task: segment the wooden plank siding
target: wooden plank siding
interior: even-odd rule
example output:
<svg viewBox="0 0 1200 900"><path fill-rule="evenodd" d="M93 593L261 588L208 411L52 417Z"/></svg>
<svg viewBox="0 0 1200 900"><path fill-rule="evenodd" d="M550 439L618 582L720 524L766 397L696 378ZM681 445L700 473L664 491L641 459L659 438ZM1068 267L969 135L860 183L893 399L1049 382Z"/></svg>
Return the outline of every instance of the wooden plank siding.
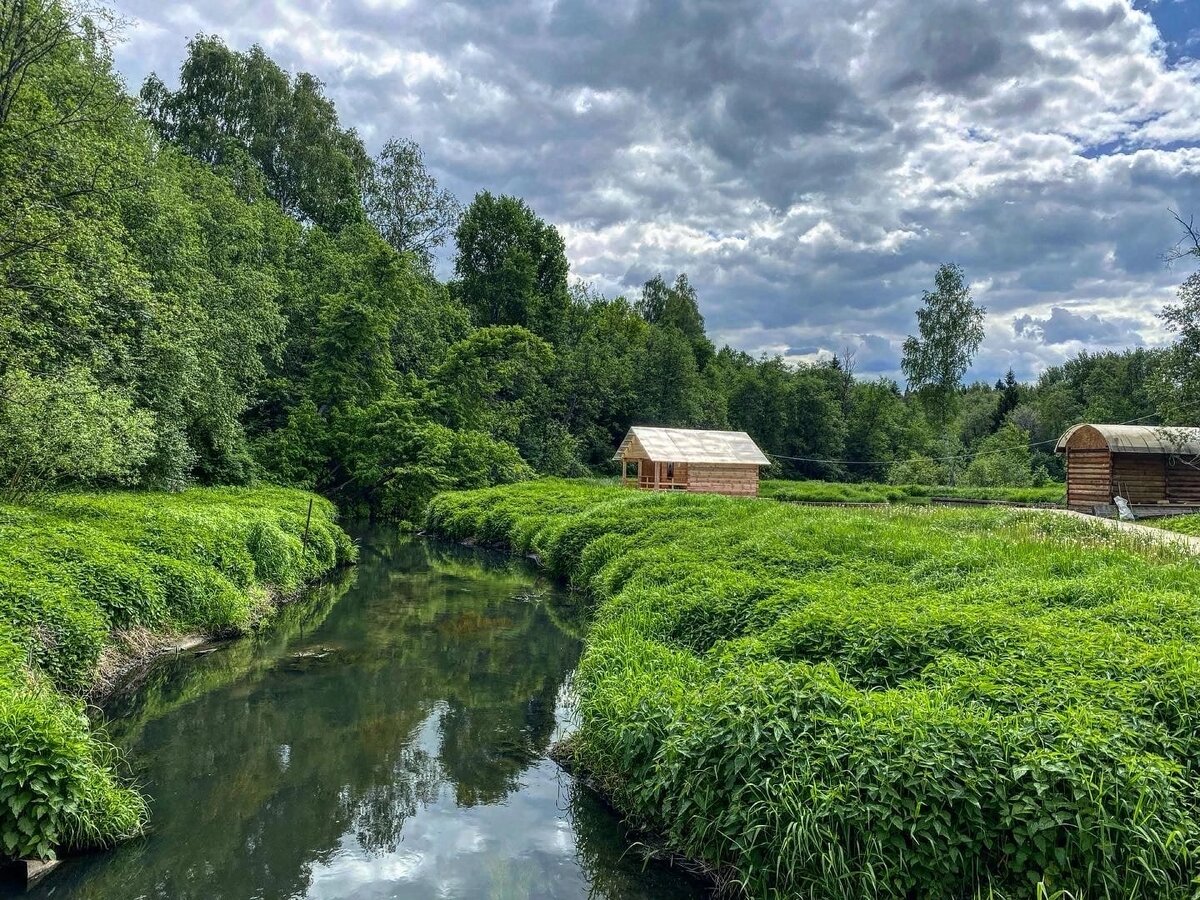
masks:
<svg viewBox="0 0 1200 900"><path fill-rule="evenodd" d="M614 459L622 464L623 484L635 484L640 489L718 493L736 496L758 496L759 466L770 465L770 460L745 432L721 431L643 426L632 426L617 449ZM625 475L629 462L637 466L636 476L631 480Z"/></svg>
<svg viewBox="0 0 1200 900"><path fill-rule="evenodd" d="M687 487L688 491L718 493L736 496L758 496L758 465L723 464L713 463L692 463Z"/></svg>
<svg viewBox="0 0 1200 900"><path fill-rule="evenodd" d="M664 462L654 463L648 460L639 460L638 487L646 489L671 490L687 490L689 482L689 463L668 463Z"/></svg>

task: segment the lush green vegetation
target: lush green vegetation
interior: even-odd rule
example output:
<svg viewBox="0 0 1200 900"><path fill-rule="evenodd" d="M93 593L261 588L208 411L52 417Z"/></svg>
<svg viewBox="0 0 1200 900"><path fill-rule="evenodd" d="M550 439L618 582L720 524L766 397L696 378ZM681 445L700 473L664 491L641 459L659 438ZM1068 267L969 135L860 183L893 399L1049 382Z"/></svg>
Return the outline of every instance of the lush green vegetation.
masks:
<svg viewBox="0 0 1200 900"><path fill-rule="evenodd" d="M1193 786L1200 771L1200 606L1200 572L1190 556L1056 514L1000 509L825 509L693 495L655 494L551 480L437 497L428 511L429 527L455 538L472 537L538 553L553 572L596 594L601 604L577 678L582 721L571 751L637 823L665 834L673 848L736 873L752 897L968 896L977 891L1015 897L1069 890L1071 896L1190 896L1200 844L1200 806Z"/></svg>
<svg viewBox="0 0 1200 900"><path fill-rule="evenodd" d="M120 654L121 636L147 628L160 636L182 633L226 634L248 630L270 615L279 596L353 558L354 548L335 522L331 503L300 491L280 488L191 489L180 493L66 493L41 498L36 505L0 504L0 617L7 625L0 632L0 840L4 856L48 856L58 847L73 848L106 844L139 831L146 817L143 798L122 783L111 746L89 726L82 700L107 657ZM309 499L314 499L311 522L307 519Z"/></svg>
<svg viewBox="0 0 1200 900"><path fill-rule="evenodd" d="M311 74L285 72L257 46L241 53L206 35L194 38L174 84L153 75L132 99L112 70L105 19L56 0L19 0L1 12L12 64L0 68L0 494L20 499L48 486L249 484L264 480L320 490L350 511L414 519L433 492L521 480L535 474L609 473L612 448L632 423L741 428L777 457L775 476L994 487L1038 485L1062 473L1046 442L1079 419L1117 421L1186 415L1171 398L1187 372L1186 331L1166 382L1162 354L1141 350L1079 357L1042 373L1037 383L963 384L984 321L962 270L944 265L926 293L902 361L908 384L856 377L853 353L800 365L715 346L707 335L697 293L685 275L649 278L632 297L602 297L571 280L563 238L519 198L481 191L465 208L438 185L411 140L388 139L374 158ZM1174 308L1171 326L1187 329L1190 305ZM446 283L435 276L438 259L454 264Z"/></svg>
<svg viewBox="0 0 1200 900"><path fill-rule="evenodd" d="M932 485L897 485L866 482L835 482L815 480L765 480L760 483L760 496L776 500L798 502L863 503L927 503L930 497L943 497L1028 503L1058 504L1065 500L1065 485L1051 484L1038 487L987 487Z"/></svg>
<svg viewBox="0 0 1200 900"><path fill-rule="evenodd" d="M1139 524L1146 525L1193 536L1200 536L1200 515L1189 515L1158 517L1153 517L1139 520Z"/></svg>

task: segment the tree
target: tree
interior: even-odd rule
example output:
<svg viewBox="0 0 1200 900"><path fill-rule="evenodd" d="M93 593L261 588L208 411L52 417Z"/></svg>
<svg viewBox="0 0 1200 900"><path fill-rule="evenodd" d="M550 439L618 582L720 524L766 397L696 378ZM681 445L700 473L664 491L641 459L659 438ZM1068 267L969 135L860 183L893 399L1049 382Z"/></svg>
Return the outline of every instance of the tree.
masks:
<svg viewBox="0 0 1200 900"><path fill-rule="evenodd" d="M696 427L702 423L703 411L702 392L704 383L699 374L691 346L683 332L676 328L650 326L644 352L637 368L638 418L642 423L670 427Z"/></svg>
<svg viewBox="0 0 1200 900"><path fill-rule="evenodd" d="M354 129L341 129L334 104L324 95L322 82L306 72L292 78L256 45L244 53L231 50L217 37L199 35L189 42L187 57L180 70L179 89L172 92L156 74L148 77L141 90L142 110L162 136L189 154L214 166L238 166L245 157L259 166L270 194L290 216L336 231L364 217L358 188L372 164Z"/></svg>
<svg viewBox="0 0 1200 900"><path fill-rule="evenodd" d="M846 417L845 458L858 462L874 463L891 461L897 457L907 441L906 420L909 414L895 382L885 378L869 382L851 382L849 389L849 400ZM869 475L876 475L882 468L865 466L855 468L864 471Z"/></svg>
<svg viewBox="0 0 1200 900"><path fill-rule="evenodd" d="M1194 422L1200 407L1200 271L1188 277L1179 288L1177 302L1165 306L1160 316L1168 328L1178 336L1167 352L1154 388L1158 405L1167 420L1183 423Z"/></svg>
<svg viewBox="0 0 1200 900"><path fill-rule="evenodd" d="M556 360L550 344L520 326L496 326L477 330L451 347L433 377L444 421L452 427L483 431L498 439L515 443L520 447L523 434L545 417L548 394L545 380Z"/></svg>
<svg viewBox="0 0 1200 900"><path fill-rule="evenodd" d="M636 309L649 324L661 327L673 327L680 331L691 345L698 369L704 370L716 351L706 335L704 320L699 310L696 292L689 283L686 274L679 274L673 285L668 286L660 275L655 276L644 284L641 297L635 305Z"/></svg>
<svg viewBox="0 0 1200 900"><path fill-rule="evenodd" d="M452 193L441 188L425 166L422 150L415 141L390 139L372 164L363 186L363 198L367 216L387 242L398 251L412 253L426 273L432 270L434 252L451 234L462 214L462 207Z"/></svg>
<svg viewBox="0 0 1200 900"><path fill-rule="evenodd" d="M570 302L567 284L568 267L563 240L556 229L542 220L520 199L484 191L477 194L464 213L455 233L458 248L455 264L459 296L479 325L515 325L527 328L542 337L555 342L561 331Z"/></svg>
<svg viewBox="0 0 1200 900"><path fill-rule="evenodd" d="M105 52L113 21L111 13L101 6L80 2L67 4L48 0L0 0L0 134L4 131L24 83L31 72L45 65L66 48L79 48L81 35L93 51ZM95 93L87 92L68 99L76 101L62 105L63 118L51 127L69 126L95 116L98 105L102 115L111 102L108 92L103 90L104 72L93 69Z"/></svg>
<svg viewBox="0 0 1200 900"><path fill-rule="evenodd" d="M137 408L130 392L114 388L100 388L88 372L75 368L55 377L33 377L21 371L10 371L0 382L0 497L9 500L27 498L31 493L67 482L79 484L127 484L136 480L139 468L149 455L153 444L153 415Z"/></svg>
<svg viewBox="0 0 1200 900"><path fill-rule="evenodd" d="M575 314L572 333L559 349L556 385L564 423L581 444L581 459L589 465L606 466L613 454L613 448L634 421L645 413L638 405L638 372L650 328L622 296L613 300L588 298L581 290L574 305Z"/></svg>
<svg viewBox="0 0 1200 900"><path fill-rule="evenodd" d="M992 423L992 431L998 430L1004 422L1007 417L1021 402L1021 390L1011 366L1007 371L1003 381L998 381L996 385L996 391L1000 394Z"/></svg>
<svg viewBox="0 0 1200 900"><path fill-rule="evenodd" d="M944 429L950 420L954 396L984 336L983 323L985 309L974 303L962 269L955 265L942 264L935 275L935 290L923 292L923 307L917 310L918 336L909 336L904 342L901 368L910 386L928 398L934 420Z"/></svg>
<svg viewBox="0 0 1200 900"><path fill-rule="evenodd" d="M106 11L81 4L69 6L50 0L0 0L0 265L27 254L42 257L32 265L36 271L47 259L63 252L80 221L96 214L96 198L117 193L132 183L130 161L118 153L95 152L101 146L112 150L112 138L137 126L127 99L112 75L108 41L111 19ZM25 280L8 274L7 284L23 287Z"/></svg>
<svg viewBox="0 0 1200 900"><path fill-rule="evenodd" d="M963 475L963 483L970 485L988 487L1012 486L1016 487L1032 485L1033 481L1028 432L1009 421L996 432L981 442Z"/></svg>
<svg viewBox="0 0 1200 900"><path fill-rule="evenodd" d="M934 486L943 482L946 478L945 468L937 461L927 456L913 453L906 459L895 463L887 469L887 483L897 485L911 485Z"/></svg>

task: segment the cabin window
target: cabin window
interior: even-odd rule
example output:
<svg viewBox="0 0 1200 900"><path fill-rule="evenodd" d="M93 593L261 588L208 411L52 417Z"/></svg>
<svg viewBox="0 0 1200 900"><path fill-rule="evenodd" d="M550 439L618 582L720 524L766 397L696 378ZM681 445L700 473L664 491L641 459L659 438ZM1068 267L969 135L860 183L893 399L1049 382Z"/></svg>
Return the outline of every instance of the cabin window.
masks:
<svg viewBox="0 0 1200 900"><path fill-rule="evenodd" d="M666 474L667 480L673 480L674 476L674 463L670 461L667 465L667 469Z"/></svg>

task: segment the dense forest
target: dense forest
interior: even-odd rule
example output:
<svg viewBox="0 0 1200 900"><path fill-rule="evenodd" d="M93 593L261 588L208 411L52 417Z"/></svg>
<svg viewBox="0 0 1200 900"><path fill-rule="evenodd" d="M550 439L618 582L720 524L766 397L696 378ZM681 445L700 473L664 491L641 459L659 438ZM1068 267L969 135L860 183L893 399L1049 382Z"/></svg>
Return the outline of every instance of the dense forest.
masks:
<svg viewBox="0 0 1200 900"><path fill-rule="evenodd" d="M706 333L697 293L684 273L655 276L633 297L605 297L572 280L562 236L519 198L482 191L464 206L435 182L414 142L393 138L373 157L311 74L289 74L256 46L242 53L209 36L196 36L174 84L152 76L133 97L113 71L106 20L49 0L4 5L5 68L0 74L0 488L11 499L54 485L242 484L262 480L318 489L356 511L409 519L437 489L479 486L545 475L612 474L608 461L622 432L633 422L746 429L777 460L778 476L921 483L1033 484L1062 474L1049 442L1074 421L1179 421L1193 412L1199 286L1190 280L1164 316L1181 338L1174 349L1082 354L1025 385L1010 375L994 384L963 381L982 334L983 311L972 301L965 273L950 265L935 272L904 355L905 382L855 377L853 354L801 367L714 345ZM453 279L435 277L438 259L453 261Z"/></svg>

